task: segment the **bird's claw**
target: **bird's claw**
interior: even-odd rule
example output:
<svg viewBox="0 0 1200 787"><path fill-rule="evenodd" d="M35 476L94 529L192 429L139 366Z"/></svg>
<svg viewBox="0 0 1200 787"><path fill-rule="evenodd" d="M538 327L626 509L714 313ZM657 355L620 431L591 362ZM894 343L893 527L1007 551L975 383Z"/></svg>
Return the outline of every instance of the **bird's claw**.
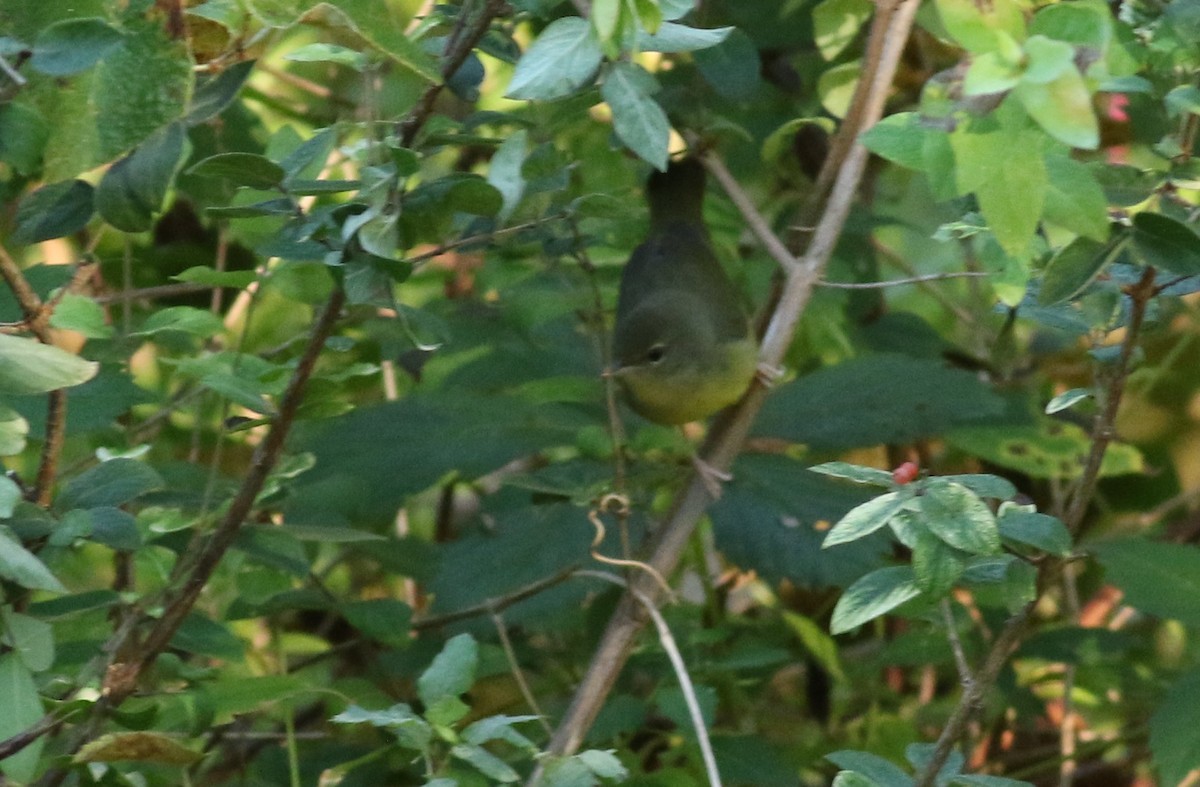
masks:
<svg viewBox="0 0 1200 787"><path fill-rule="evenodd" d="M722 495L722 483L731 481L734 477L728 472L720 470L694 454L692 462L702 483L711 498L715 501L720 499Z"/></svg>
<svg viewBox="0 0 1200 787"><path fill-rule="evenodd" d="M769 389L773 387L786 373L786 368L782 366L774 366L763 362L759 362L756 367L755 378L762 386Z"/></svg>

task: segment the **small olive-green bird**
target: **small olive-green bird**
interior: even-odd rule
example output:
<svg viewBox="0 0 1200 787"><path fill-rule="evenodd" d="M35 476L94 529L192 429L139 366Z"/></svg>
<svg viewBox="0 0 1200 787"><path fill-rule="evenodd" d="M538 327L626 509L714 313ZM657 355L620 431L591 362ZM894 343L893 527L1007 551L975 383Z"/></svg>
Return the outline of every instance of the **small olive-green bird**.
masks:
<svg viewBox="0 0 1200 787"><path fill-rule="evenodd" d="M614 337L615 375L634 410L644 417L660 424L681 424L702 419L739 399L756 373L757 347L735 288L715 256L702 216L705 176L703 166L693 158L672 163L665 173L654 172L645 187L651 215L648 238L634 250L621 276Z"/></svg>

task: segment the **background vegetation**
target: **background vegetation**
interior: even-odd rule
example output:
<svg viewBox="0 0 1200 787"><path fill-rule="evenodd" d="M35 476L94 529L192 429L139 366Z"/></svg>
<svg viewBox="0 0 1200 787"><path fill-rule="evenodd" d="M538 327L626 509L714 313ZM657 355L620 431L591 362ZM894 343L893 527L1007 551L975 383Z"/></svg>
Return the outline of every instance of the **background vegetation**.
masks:
<svg viewBox="0 0 1200 787"><path fill-rule="evenodd" d="M1200 763L1200 518L1200 366L1198 362L1200 5L1192 1L792 0L577 0L327 0L0 0L0 455L0 784L541 784L947 785L1195 783ZM639 421L601 378L620 264L645 231L642 179L685 147L711 172L705 213L718 251L763 330L763 363L786 368L781 380L689 435ZM713 504L687 461L696 449L735 476Z"/></svg>

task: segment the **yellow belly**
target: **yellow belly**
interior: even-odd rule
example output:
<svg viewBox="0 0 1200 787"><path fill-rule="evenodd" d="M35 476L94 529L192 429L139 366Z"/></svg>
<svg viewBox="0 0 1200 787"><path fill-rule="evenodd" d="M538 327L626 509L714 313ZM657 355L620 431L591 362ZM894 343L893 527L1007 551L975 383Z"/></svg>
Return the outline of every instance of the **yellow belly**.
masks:
<svg viewBox="0 0 1200 787"><path fill-rule="evenodd" d="M756 369L757 347L749 338L721 344L705 364L700 362L672 370L644 366L621 369L617 376L625 389L631 408L649 420L664 424L680 424L702 419L737 401L748 387Z"/></svg>

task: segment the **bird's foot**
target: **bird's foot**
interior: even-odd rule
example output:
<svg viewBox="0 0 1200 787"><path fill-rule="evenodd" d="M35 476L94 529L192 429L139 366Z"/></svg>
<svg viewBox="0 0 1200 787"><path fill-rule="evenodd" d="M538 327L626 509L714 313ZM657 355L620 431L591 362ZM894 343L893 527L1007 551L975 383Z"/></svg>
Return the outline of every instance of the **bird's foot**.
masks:
<svg viewBox="0 0 1200 787"><path fill-rule="evenodd" d="M720 470L702 459L697 455L693 455L692 462L702 483L712 500L719 500L722 495L722 483L731 481L734 477L728 472Z"/></svg>
<svg viewBox="0 0 1200 787"><path fill-rule="evenodd" d="M782 366L773 366L760 361L756 366L755 379L765 388L771 389L786 373L786 368Z"/></svg>

